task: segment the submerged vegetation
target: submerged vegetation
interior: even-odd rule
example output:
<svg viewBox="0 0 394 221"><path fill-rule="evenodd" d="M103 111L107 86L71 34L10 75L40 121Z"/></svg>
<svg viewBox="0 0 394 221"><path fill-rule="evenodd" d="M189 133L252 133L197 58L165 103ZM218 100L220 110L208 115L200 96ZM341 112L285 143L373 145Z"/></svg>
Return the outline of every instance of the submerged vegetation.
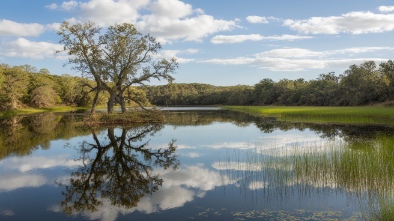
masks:
<svg viewBox="0 0 394 221"><path fill-rule="evenodd" d="M230 107L223 107L230 110L232 110L247 113L258 116L269 117L276 117L278 120L295 122L331 123L350 124L377 124L394 125L394 107L373 106L355 107L300 107L278 106L232 106Z"/></svg>

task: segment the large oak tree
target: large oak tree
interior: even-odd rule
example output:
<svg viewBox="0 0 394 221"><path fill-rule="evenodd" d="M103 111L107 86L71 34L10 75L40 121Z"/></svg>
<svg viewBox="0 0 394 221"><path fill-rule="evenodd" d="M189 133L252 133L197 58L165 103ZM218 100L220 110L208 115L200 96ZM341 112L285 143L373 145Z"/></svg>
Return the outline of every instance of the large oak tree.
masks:
<svg viewBox="0 0 394 221"><path fill-rule="evenodd" d="M96 95L93 101L92 110L94 114L97 99L99 92L103 90L108 91L109 95L107 106L107 112L112 114L115 103L121 104L122 113L126 112L124 93L131 85L142 85L153 79L173 81L171 74L179 66L174 58L168 60L157 56L157 52L161 49L161 45L152 37L148 35L143 35L131 24L126 23L113 25L104 30L91 22L79 23L73 25L67 22L63 22L58 33L62 38L60 42L64 47L63 49L70 55L69 64L73 65L73 69L81 72L84 77L94 79L96 83L94 90Z"/></svg>

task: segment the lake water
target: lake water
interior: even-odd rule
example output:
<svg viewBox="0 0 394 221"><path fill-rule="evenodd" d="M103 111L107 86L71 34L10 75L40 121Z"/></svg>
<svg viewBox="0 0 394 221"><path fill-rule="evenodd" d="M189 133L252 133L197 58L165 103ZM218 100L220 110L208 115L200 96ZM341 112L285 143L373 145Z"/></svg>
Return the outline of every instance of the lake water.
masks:
<svg viewBox="0 0 394 221"><path fill-rule="evenodd" d="M386 218L393 212L394 194L394 128L376 125L372 126L331 125L278 122L271 118L257 118L213 108L171 108L162 110L166 112L166 123L154 125L115 126L107 127L100 126L89 128L81 125L81 115L61 114L48 114L2 119L0 130L0 220L101 220L105 221L122 220L352 220Z"/></svg>

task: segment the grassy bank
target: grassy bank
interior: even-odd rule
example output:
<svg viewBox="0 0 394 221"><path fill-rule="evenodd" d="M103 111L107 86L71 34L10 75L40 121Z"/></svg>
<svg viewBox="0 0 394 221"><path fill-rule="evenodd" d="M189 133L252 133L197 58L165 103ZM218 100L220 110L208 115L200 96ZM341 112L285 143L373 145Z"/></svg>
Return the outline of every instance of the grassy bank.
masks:
<svg viewBox="0 0 394 221"><path fill-rule="evenodd" d="M394 125L394 107L371 106L365 107L327 107L285 106L230 106L226 107L222 107L225 109L247 113L258 116L271 117L275 117L279 120L295 122L331 123L361 124L377 124Z"/></svg>
<svg viewBox="0 0 394 221"><path fill-rule="evenodd" d="M19 115L35 114L39 113L48 112L68 112L82 110L88 110L88 108L80 107L75 107L63 106L59 106L61 107L43 108L26 108L14 110L4 111L0 111L0 117L12 116Z"/></svg>

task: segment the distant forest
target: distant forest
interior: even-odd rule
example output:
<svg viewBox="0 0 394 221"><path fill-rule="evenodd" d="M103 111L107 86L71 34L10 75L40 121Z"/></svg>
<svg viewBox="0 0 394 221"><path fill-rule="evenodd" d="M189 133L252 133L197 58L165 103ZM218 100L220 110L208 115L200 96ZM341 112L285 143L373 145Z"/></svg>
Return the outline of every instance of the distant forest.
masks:
<svg viewBox="0 0 394 221"><path fill-rule="evenodd" d="M174 83L166 85L156 86L132 87L126 92L127 96L146 105L150 104L163 106L178 105L267 105L320 106L348 106L367 105L377 103L394 101L394 61L389 60L378 65L373 61L367 61L359 65L351 65L343 74L337 75L333 73L322 74L316 79L307 81L301 78L295 80L283 79L276 82L270 79L264 79L252 86L245 85L227 86L215 86L207 84L192 83L188 84L180 84ZM0 110L7 110L28 107L35 107L39 108L64 105L71 106L89 106L94 98L95 81L81 77L66 75L52 75L46 68L38 70L30 65L12 66L5 64L0 64ZM98 101L98 105L105 105L108 100L107 92L101 92ZM133 105L131 99L128 105Z"/></svg>

